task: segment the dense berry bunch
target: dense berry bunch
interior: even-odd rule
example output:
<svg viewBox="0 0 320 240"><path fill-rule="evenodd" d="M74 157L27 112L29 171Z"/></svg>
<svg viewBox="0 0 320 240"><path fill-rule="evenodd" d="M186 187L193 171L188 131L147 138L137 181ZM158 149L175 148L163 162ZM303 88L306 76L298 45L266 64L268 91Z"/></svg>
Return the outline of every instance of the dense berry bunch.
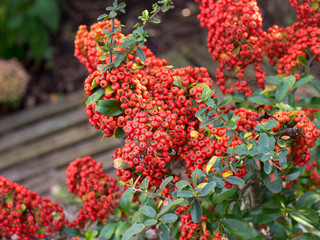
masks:
<svg viewBox="0 0 320 240"><path fill-rule="evenodd" d="M318 26L320 22L320 19L319 6L317 2L317 0L301 0L303 1L295 0L289 0L290 3L292 7L296 9L297 13L297 16L298 20L302 21L303 23L314 26ZM312 5L315 4L317 5Z"/></svg>
<svg viewBox="0 0 320 240"><path fill-rule="evenodd" d="M220 68L217 68L216 72L217 84L224 94L235 92L233 87L226 86L226 82L230 79L236 79L235 86L238 91L242 92L247 96L253 93L249 88L245 75L245 70L249 65L253 65L256 72L256 77L259 88L263 88L265 74L260 65L263 57L261 45L262 38L265 34L262 30L262 19L260 10L255 0L228 1L222 0L201 0L202 5L200 7L201 12L198 17L200 21L201 26L208 28L208 44L209 52L212 56L214 61L220 61ZM223 72L225 68L229 73Z"/></svg>
<svg viewBox="0 0 320 240"><path fill-rule="evenodd" d="M55 235L66 223L65 216L61 207L56 203L47 198L39 196L38 194L5 178L0 175L0 235L5 238L11 239L15 234L21 239L29 239L51 237Z"/></svg>
<svg viewBox="0 0 320 240"><path fill-rule="evenodd" d="M319 27L306 26L303 22L298 22L290 26L285 28L281 28L274 26L269 29L264 42L263 43L263 47L272 65L279 63L278 68L279 74L286 74L284 75L296 74L297 78L299 78L299 73L303 71L303 67L302 63L298 61L298 56L304 56L307 62L312 63L312 61L319 61L320 49L320 31Z"/></svg>
<svg viewBox="0 0 320 240"><path fill-rule="evenodd" d="M102 221L107 219L109 213L113 213L114 206L118 206L121 193L119 192L119 188L117 184L117 180L109 177L109 175L104 173L101 163L98 163L90 157L86 157L84 158L80 158L70 163L66 171L67 179L67 184L69 187L69 192L73 193L77 197L81 198L84 204L80 210L77 218L72 222L68 224L73 227L83 227L86 222L91 221L93 222L97 220Z"/></svg>

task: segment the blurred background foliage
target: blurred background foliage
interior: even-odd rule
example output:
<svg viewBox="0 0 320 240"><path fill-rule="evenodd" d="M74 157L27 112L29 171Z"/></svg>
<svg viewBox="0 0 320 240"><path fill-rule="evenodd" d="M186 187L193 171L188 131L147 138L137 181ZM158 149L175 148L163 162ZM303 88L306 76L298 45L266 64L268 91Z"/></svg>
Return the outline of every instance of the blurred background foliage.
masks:
<svg viewBox="0 0 320 240"><path fill-rule="evenodd" d="M50 39L52 35L58 31L61 16L59 4L59 1L55 0L1 0L0 5L0 57L5 59L16 58L20 61L25 60L30 61L34 61L35 64L39 64L43 60L49 60L53 53L53 50L50 44Z"/></svg>

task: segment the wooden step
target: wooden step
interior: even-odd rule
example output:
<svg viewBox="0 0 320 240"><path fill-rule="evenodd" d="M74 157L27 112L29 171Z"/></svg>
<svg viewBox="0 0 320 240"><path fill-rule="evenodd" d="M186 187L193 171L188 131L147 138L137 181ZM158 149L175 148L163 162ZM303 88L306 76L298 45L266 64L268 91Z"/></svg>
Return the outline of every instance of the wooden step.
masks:
<svg viewBox="0 0 320 240"><path fill-rule="evenodd" d="M31 109L26 109L10 115L8 116L4 116L0 118L0 136L7 132L14 130L15 131L22 127L42 120L53 116L79 107L83 108L87 97L83 90L79 90L79 91L69 94L59 99L55 102L51 103L45 103L35 107Z"/></svg>

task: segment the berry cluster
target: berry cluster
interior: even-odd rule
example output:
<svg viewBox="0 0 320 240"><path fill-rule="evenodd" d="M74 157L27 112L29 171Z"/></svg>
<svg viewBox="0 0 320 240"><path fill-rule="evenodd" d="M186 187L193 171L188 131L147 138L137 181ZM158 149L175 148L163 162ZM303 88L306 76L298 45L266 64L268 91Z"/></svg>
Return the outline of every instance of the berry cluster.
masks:
<svg viewBox="0 0 320 240"><path fill-rule="evenodd" d="M60 229L66 224L65 216L61 207L56 203L45 197L41 197L36 193L5 178L0 175L0 235L5 238L11 239L15 235L19 237L19 239L24 239L31 240L35 238L43 238L55 236Z"/></svg>
<svg viewBox="0 0 320 240"><path fill-rule="evenodd" d="M201 217L201 221L198 223L194 223L191 218L191 213L187 213L181 216L181 233L179 239L180 240L188 240L186 239L195 240L225 240L225 238L221 236L221 233L219 232L214 233L214 237L211 236L211 238L210 238L211 232L205 228L206 224L207 217L203 216Z"/></svg>
<svg viewBox="0 0 320 240"><path fill-rule="evenodd" d="M235 89L243 93L247 96L253 93L249 88L245 75L245 70L249 65L253 65L256 72L256 78L259 88L263 88L265 73L261 68L260 64L263 57L261 44L264 33L262 30L262 19L260 10L255 0L228 1L222 0L198 0L197 2L201 2L200 11L198 18L202 27L206 27L209 31L208 36L208 44L209 52L212 56L214 61L220 61L220 68L217 68L216 72L217 84L224 94L233 93ZM237 79L233 87L226 87L225 85L228 79ZM228 75L223 71L225 68L228 72Z"/></svg>
<svg viewBox="0 0 320 240"><path fill-rule="evenodd" d="M69 192L73 193L77 197L81 198L84 204L80 210L77 218L68 225L75 228L77 227L84 228L85 223L89 221L93 222L97 220L102 221L107 219L109 213L113 213L113 209L118 206L121 193L117 184L117 180L109 177L109 175L104 173L101 163L98 163L90 157L83 158L79 158L70 163L66 171L67 179L67 184L69 188Z"/></svg>

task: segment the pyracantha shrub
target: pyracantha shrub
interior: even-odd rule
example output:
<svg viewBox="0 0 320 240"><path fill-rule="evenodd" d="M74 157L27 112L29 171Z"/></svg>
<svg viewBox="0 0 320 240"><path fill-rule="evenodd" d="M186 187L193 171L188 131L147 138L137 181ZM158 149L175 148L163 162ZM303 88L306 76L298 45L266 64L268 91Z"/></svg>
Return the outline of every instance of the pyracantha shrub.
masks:
<svg viewBox="0 0 320 240"><path fill-rule="evenodd" d="M36 192L30 190L25 187L12 182L12 181L0 176L0 235L5 238L11 239L11 237L15 235L19 237L19 239L26 239L31 240L37 238L41 238L54 237L59 230L66 224L65 215L62 208L58 204L57 202L53 202L48 198L39 196Z"/></svg>

